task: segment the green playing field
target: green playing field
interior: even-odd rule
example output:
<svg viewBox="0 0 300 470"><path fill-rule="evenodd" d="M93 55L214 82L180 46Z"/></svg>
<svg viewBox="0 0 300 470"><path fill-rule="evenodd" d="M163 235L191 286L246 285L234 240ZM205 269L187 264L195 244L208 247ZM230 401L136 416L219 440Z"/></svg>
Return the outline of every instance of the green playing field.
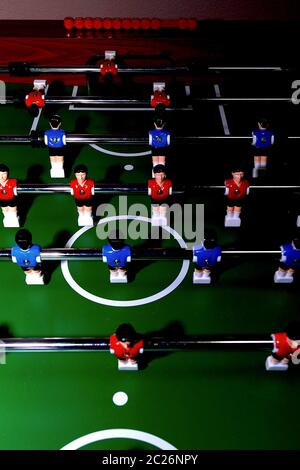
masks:
<svg viewBox="0 0 300 470"><path fill-rule="evenodd" d="M300 380L297 369L284 373L265 372L266 351L248 352L199 351L152 354L145 369L138 372L118 372L116 357L101 351L82 353L8 353L5 364L0 366L1 384L0 414L1 418L0 449L60 449L75 439L100 431L109 431L98 436L86 437L81 447L85 449L152 449L169 445L179 449L299 449L298 434L286 432L288 416L292 414L294 423L300 418L300 412L295 404ZM182 335L211 334L270 333L283 330L288 322L297 318L300 304L298 282L287 286L274 285L273 278L277 265L276 257L225 257L212 286L192 285L193 266L179 261L132 262L130 282L126 285L110 285L108 268L100 261L69 261L63 271L59 262L45 262L51 280L46 286L26 286L22 270L8 260L0 260L1 294L0 325L1 337L55 337L110 336L122 322L130 322L141 334ZM67 185L71 177L70 169L77 163L86 163L90 176L98 182L145 184L151 173L151 159L149 155L132 157L128 154L146 152L149 148L141 146L107 146L103 149L84 145L69 144L66 161L67 177L62 182ZM76 208L71 196L67 194L24 195L19 195L22 223L33 233L33 241L44 247L63 247L78 230ZM259 231L275 232L275 240L267 246L267 238L262 237L263 249L279 249L277 242L281 234L274 211L267 207L270 195L262 196L256 219L251 211L241 230L223 228L222 192L191 197L187 202L204 204L205 226L216 230L221 246L248 244L245 249L259 248ZM57 109L68 132L146 135L151 126L151 114L134 112L120 113L68 109L64 107ZM23 144L1 144L1 162L10 166L10 175L20 182L37 183L50 183L48 150ZM176 182L192 174L193 182L204 178L206 167L210 167L210 183L223 184L222 176L224 162L212 173L213 159L218 162L221 157L214 145L208 159L205 152L209 149L207 145L176 148L172 171ZM0 134L28 134L33 122L26 110L0 106ZM171 128L187 132L198 127L194 122L202 116L188 113L170 117ZM93 227L79 234L74 247L100 248L104 243L97 235L97 228ZM6 248L13 246L16 229L0 228L1 247ZM209 114L210 126L217 133L223 132L216 107ZM118 195L98 197L98 203L112 203L120 216ZM115 393L121 391L128 395L128 403L117 407L112 400ZM128 204L143 203L149 209L148 196L128 195ZM179 246L172 236L170 240L156 240L156 246ZM43 131L49 127L43 111L36 128ZM147 240L132 240L127 240L132 246L147 245ZM124 170L126 164L134 165L132 171ZM113 429L125 429L124 433L114 434ZM120 155L108 155L105 150L113 151ZM148 222L142 222L140 229L148 227ZM151 434L146 436L132 431Z"/></svg>

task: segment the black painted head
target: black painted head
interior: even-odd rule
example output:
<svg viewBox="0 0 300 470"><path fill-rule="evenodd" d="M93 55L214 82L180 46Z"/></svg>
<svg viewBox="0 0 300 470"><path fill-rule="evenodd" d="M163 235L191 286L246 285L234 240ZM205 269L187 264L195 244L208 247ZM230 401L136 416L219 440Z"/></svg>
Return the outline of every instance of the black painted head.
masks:
<svg viewBox="0 0 300 470"><path fill-rule="evenodd" d="M114 250L118 250L124 247L125 243L125 241L123 233L119 230L115 230L110 232L108 237L109 243Z"/></svg>
<svg viewBox="0 0 300 470"><path fill-rule="evenodd" d="M9 169L7 165L3 164L0 164L0 172L5 172L9 173Z"/></svg>
<svg viewBox="0 0 300 470"><path fill-rule="evenodd" d="M88 169L86 165L82 164L78 164L78 165L74 167L74 174L79 173L86 173L86 174L88 173Z"/></svg>
<svg viewBox="0 0 300 470"><path fill-rule="evenodd" d="M19 247L24 250L28 249L31 246L32 242L32 235L30 231L26 229L21 229L16 233L15 240L16 242Z"/></svg>
<svg viewBox="0 0 300 470"><path fill-rule="evenodd" d="M56 128L58 128L61 123L61 119L59 115L54 115L50 118L49 122L51 126L51 127Z"/></svg>
<svg viewBox="0 0 300 470"><path fill-rule="evenodd" d="M117 328L116 332L116 336L119 341L124 342L128 342L133 343L136 338L137 338L137 334L134 328L131 324L122 324Z"/></svg>

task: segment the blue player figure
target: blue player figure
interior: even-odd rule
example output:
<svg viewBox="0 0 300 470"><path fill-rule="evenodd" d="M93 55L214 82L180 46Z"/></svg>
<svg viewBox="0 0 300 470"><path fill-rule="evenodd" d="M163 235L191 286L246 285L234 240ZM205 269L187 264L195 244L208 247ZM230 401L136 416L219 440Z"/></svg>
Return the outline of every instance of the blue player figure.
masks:
<svg viewBox="0 0 300 470"><path fill-rule="evenodd" d="M281 251L282 255L280 260L280 264L277 271L275 272L274 281L276 283L292 283L294 279L293 280L293 275L295 271L300 265L300 238L295 238L289 243L285 244L281 246Z"/></svg>
<svg viewBox="0 0 300 470"><path fill-rule="evenodd" d="M15 238L16 244L12 247L11 252L12 261L20 266L25 273L25 280L26 284L35 285L40 285L44 284L44 277L42 272L41 263L41 249L40 245L32 244L32 236L31 232L26 229L20 229L16 234Z"/></svg>
<svg viewBox="0 0 300 470"><path fill-rule="evenodd" d="M54 115L50 118L49 122L51 129L45 131L44 136L44 142L47 147L48 145L51 167L50 174L52 178L64 178L65 174L63 166L64 166L64 161L66 141L66 133L64 130L60 129L61 125L61 119L59 115Z"/></svg>
<svg viewBox="0 0 300 470"><path fill-rule="evenodd" d="M252 178L258 178L258 170L265 170L267 165L268 158L271 153L271 148L274 143L274 136L273 132L269 130L269 122L265 119L260 119L257 124L258 128L252 132L252 144L255 148L254 153L254 166L252 174Z"/></svg>
<svg viewBox="0 0 300 470"><path fill-rule="evenodd" d="M193 277L193 284L207 284L211 283L211 279L210 275L213 267L219 262L221 261L221 247L216 243L215 239L211 238L205 238L200 245L195 245L193 248L193 262L195 263L195 267Z"/></svg>
<svg viewBox="0 0 300 470"><path fill-rule="evenodd" d="M166 161L166 158L168 154L168 147L170 144L170 132L165 129L165 121L161 115L157 115L154 120L154 129L149 132L149 144L152 150L152 163L154 168L157 164L165 165Z"/></svg>
<svg viewBox="0 0 300 470"><path fill-rule="evenodd" d="M102 251L102 258L103 262L107 263L110 271L110 283L128 283L127 279L128 263L131 262L131 250L130 246L126 244L119 231L117 230L115 234L111 233L108 239L109 243L103 246Z"/></svg>

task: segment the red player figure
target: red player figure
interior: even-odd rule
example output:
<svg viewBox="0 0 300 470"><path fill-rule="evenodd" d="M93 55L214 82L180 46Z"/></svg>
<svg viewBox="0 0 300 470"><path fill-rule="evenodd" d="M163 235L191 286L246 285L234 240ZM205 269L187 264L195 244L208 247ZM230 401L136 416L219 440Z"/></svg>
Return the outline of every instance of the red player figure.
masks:
<svg viewBox="0 0 300 470"><path fill-rule="evenodd" d="M116 63L115 62L116 52L114 51L105 51L105 56L104 60L100 66L100 72L101 76L105 77L110 76L116 76L118 72L118 67Z"/></svg>
<svg viewBox="0 0 300 470"><path fill-rule="evenodd" d="M25 104L26 106L29 110L31 116L33 117L37 117L39 113L39 110L45 106L45 95L46 81L44 80L34 80L34 85L33 89L30 93L26 95L25 100Z"/></svg>
<svg viewBox="0 0 300 470"><path fill-rule="evenodd" d="M249 194L249 183L244 177L244 171L237 168L232 173L232 178L225 181L225 194L227 197L227 213L225 219L225 226L236 227L240 226L241 223L240 216L242 208L245 203L246 196Z"/></svg>
<svg viewBox="0 0 300 470"><path fill-rule="evenodd" d="M118 359L118 370L138 370L138 356L143 353L143 347L144 343L142 338L141 340L132 325L128 324L122 324L117 328L116 333L110 336L110 352L115 355Z"/></svg>
<svg viewBox="0 0 300 470"><path fill-rule="evenodd" d="M84 226L93 225L92 208L93 204L94 188L94 180L90 179L87 179L87 174L88 170L85 165L77 165L74 169L76 179L71 180L70 185L71 195L74 196L78 212L78 226Z"/></svg>
<svg viewBox="0 0 300 470"><path fill-rule="evenodd" d="M295 364L299 364L300 360L300 348L298 342L300 338L300 331L298 323L293 323L287 328L287 332L283 332L275 333L271 335L274 345L272 355L267 357L266 364L266 370L271 371L287 371L291 361Z"/></svg>
<svg viewBox="0 0 300 470"><path fill-rule="evenodd" d="M171 105L170 96L166 94L165 87L165 83L159 82L155 82L153 85L153 95L151 95L151 99L150 104L152 108L158 109L167 108Z"/></svg>
<svg viewBox="0 0 300 470"><path fill-rule="evenodd" d="M4 227L19 227L19 219L17 213L17 197L17 180L8 178L9 173L9 169L5 164L0 164L0 205L4 216L3 223Z"/></svg>
<svg viewBox="0 0 300 470"><path fill-rule="evenodd" d="M167 225L167 219L166 215L167 211L167 204L172 193L172 181L166 178L165 165L157 165L153 168L154 178L148 180L148 195L151 196L152 208L152 217L151 222L153 226L163 225Z"/></svg>

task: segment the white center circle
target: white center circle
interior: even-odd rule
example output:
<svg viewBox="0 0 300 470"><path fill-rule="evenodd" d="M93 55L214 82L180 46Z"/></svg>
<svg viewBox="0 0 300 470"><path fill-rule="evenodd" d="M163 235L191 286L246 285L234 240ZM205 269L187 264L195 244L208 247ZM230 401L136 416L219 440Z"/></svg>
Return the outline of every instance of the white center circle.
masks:
<svg viewBox="0 0 300 470"><path fill-rule="evenodd" d="M124 392L116 392L113 396L113 398L112 399L114 404L118 406L123 406L127 403L128 399L128 395Z"/></svg>
<svg viewBox="0 0 300 470"><path fill-rule="evenodd" d="M89 444L100 441L108 439L132 439L147 443L152 445L162 450L176 450L178 449L168 442L152 434L136 430L130 429L108 429L88 434L77 439L64 446L61 450L76 450L81 448Z"/></svg>
<svg viewBox="0 0 300 470"><path fill-rule="evenodd" d="M179 286L184 279L188 271L190 262L187 260L183 260L181 269L178 275L172 283L164 289L156 294L146 297L134 300L113 300L94 295L82 288L73 278L69 270L68 261L65 260L61 262L62 273L66 281L72 289L76 291L80 295L93 302L109 306L118 307L128 307L144 305L158 300L168 295ZM98 224L99 225L118 220L139 220L144 222L151 223L151 219L146 217L138 216L121 215L119 216L114 216L101 219ZM168 226L163 226L162 228L171 234L176 239L180 246L182 248L186 249L187 247L185 242L179 234L175 230ZM70 248L77 239L84 233L93 227L87 226L77 231L66 244L66 248Z"/></svg>

